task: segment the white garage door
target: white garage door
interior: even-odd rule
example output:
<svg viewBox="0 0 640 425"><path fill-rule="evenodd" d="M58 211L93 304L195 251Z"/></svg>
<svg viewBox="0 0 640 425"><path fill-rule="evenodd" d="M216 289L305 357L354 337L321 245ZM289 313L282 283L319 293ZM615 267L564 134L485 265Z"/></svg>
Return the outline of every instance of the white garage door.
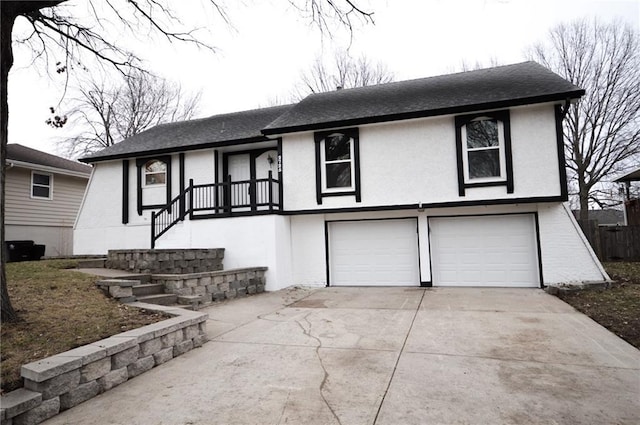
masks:
<svg viewBox="0 0 640 425"><path fill-rule="evenodd" d="M417 228L417 219L395 219L393 220L377 220L338 222L332 222L328 224L329 240L329 283L333 286L420 286L419 274Z"/></svg>
<svg viewBox="0 0 640 425"><path fill-rule="evenodd" d="M432 259L432 281L434 286L480 286L539 287L539 278L535 224L534 216L530 214L514 215L442 218L430 218L429 222Z"/></svg>

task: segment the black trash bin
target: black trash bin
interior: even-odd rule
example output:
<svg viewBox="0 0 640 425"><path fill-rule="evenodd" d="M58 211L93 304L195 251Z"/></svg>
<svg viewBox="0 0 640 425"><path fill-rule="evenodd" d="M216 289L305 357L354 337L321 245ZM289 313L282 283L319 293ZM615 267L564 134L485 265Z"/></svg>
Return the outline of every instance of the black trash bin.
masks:
<svg viewBox="0 0 640 425"><path fill-rule="evenodd" d="M39 244L35 244L33 245L32 254L32 260L40 260L45 254L46 246L44 245Z"/></svg>
<svg viewBox="0 0 640 425"><path fill-rule="evenodd" d="M44 254L46 247L45 245L38 245L34 244L34 241L24 240L19 240L15 241L5 241L5 249L7 262L13 262L26 261L39 260Z"/></svg>

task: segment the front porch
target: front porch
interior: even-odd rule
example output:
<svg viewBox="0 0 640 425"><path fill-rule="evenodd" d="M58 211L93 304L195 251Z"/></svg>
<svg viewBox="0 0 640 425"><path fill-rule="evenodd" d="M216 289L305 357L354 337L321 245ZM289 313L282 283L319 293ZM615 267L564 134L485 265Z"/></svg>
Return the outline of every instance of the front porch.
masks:
<svg viewBox="0 0 640 425"><path fill-rule="evenodd" d="M269 214L280 211L281 207L281 188L279 180L273 178L272 170L269 170L266 178L259 178L237 181L232 181L231 176L227 176L224 182L207 184L194 184L193 178L189 180L189 185L165 207L151 214L151 249L155 248L156 241L176 224L188 218L192 220L211 219L227 217Z"/></svg>

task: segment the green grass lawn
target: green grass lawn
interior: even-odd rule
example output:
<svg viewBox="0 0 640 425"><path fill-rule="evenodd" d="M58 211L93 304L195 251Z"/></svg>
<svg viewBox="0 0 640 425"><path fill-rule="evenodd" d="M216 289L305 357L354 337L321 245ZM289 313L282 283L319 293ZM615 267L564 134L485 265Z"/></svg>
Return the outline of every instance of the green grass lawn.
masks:
<svg viewBox="0 0 640 425"><path fill-rule="evenodd" d="M20 365L28 363L132 329L162 320L165 316L154 312L141 310L121 304L106 296L93 283L99 278L67 269L76 267L77 262L73 260L47 260L41 261L11 263L7 264L8 289L12 303L20 318L18 323L2 324L1 331L0 365L1 371L1 392L7 392L22 386L20 375Z"/></svg>

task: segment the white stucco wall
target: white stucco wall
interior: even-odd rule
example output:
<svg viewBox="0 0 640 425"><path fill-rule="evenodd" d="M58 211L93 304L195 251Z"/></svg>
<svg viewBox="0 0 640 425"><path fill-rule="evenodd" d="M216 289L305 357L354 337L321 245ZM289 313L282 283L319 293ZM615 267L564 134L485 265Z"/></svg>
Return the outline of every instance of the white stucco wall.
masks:
<svg viewBox="0 0 640 425"><path fill-rule="evenodd" d="M222 218L207 220L187 220L170 229L157 243L156 248L160 249L171 248L225 248L224 269L260 266L268 267L266 274L267 283L266 290L272 291L292 285L291 268L291 246L289 228L289 217L272 215L246 217Z"/></svg>
<svg viewBox="0 0 640 425"><path fill-rule="evenodd" d="M582 233L572 214L561 204L539 205L538 213L539 217L541 253L543 262L543 273L546 284L552 284L590 282L597 282L609 279Z"/></svg>
<svg viewBox="0 0 640 425"><path fill-rule="evenodd" d="M313 131L283 136L283 173L285 210L298 210L412 204L530 197L555 196L560 194L558 158L553 104L542 105L511 108L510 113L514 183L514 193L507 195L505 186L481 188L468 188L463 198L458 193L456 148L454 119L453 115L363 126L359 126L361 188L362 202L356 204L354 196L326 197L321 205L317 205L315 183L315 156Z"/></svg>

